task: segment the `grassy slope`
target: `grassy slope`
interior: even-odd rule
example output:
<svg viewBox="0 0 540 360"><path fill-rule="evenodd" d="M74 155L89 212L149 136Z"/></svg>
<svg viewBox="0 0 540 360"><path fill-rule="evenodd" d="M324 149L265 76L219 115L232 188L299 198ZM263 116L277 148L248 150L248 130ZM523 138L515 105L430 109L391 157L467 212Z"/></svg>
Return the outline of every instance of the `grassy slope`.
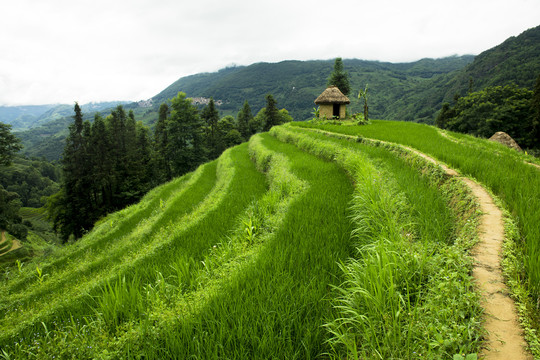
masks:
<svg viewBox="0 0 540 360"><path fill-rule="evenodd" d="M475 237L475 205L468 194L465 185L444 175L441 169L395 146L382 146L376 143L361 144L298 129L277 128L270 131L284 141L295 143L300 148L341 164L353 175L357 183L352 209L356 227L355 231L357 254L343 269L347 280L340 288L342 293L336 305L341 315L327 325L335 337L331 338L336 357L361 358L410 358L420 354L428 358L446 358L458 353L476 353L480 343L478 295L472 290L471 259L465 255ZM377 170L370 162L382 168ZM418 179L418 170L423 176Z"/></svg>
<svg viewBox="0 0 540 360"><path fill-rule="evenodd" d="M19 359L34 353L43 358L53 355L82 358L103 357L123 358L143 356L147 358L182 357L273 358L310 358L329 353L337 357L354 356L351 343L369 358L378 352L387 356L410 356L415 350L438 357L473 351L478 348L477 305L468 285L469 279L463 257L466 224L460 222L467 211L447 207L468 205L467 198L453 199L454 184L441 180L436 169L426 173L418 162L389 149L358 144L314 134L308 136L332 151L323 160L265 134L252 137L249 150L262 174L249 159L247 143L229 151L217 161L203 166L197 171L151 192L138 204L107 217L80 242L26 267L0 285L0 346ZM351 157L336 158L335 152L352 151L368 163L377 185L371 188L373 199L387 198L389 219L396 213L404 218L394 228L395 246L365 248L358 226L367 218L379 229L388 229L383 218L360 212L371 206L361 198L365 184L346 163ZM358 289L378 282L382 308L364 296ZM356 310L359 303L370 317L363 329L347 309ZM384 124L354 129L384 132ZM382 337L361 337L371 331L389 335ZM352 209L353 189L351 179L358 185ZM357 228L355 238L349 237L353 227ZM370 274L361 272L365 267L374 270ZM385 272L374 271L382 264ZM368 283L354 282L363 277ZM358 334L357 343L349 341ZM411 130L395 128L403 133Z"/></svg>
<svg viewBox="0 0 540 360"><path fill-rule="evenodd" d="M485 185L501 198L512 214L518 221L518 226L521 231L523 248L529 281L529 286L536 297L540 297L540 264L538 260L540 256L540 229L537 222L540 217L540 172L534 167L516 159L529 160L529 156L519 155L501 145L495 145L485 140L475 139L476 146L469 146L454 142L440 135L436 128L425 125L404 122L374 121L373 125L361 127L326 125L320 127L323 129L351 135L357 135L404 144L426 153L460 171L463 175L475 178ZM311 126L308 124L301 124L295 123L299 126Z"/></svg>

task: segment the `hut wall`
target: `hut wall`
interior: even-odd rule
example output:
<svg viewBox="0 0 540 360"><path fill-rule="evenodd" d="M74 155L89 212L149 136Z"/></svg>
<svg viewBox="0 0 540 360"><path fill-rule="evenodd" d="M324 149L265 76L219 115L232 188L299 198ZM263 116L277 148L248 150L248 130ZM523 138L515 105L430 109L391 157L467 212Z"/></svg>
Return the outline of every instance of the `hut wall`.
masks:
<svg viewBox="0 0 540 360"><path fill-rule="evenodd" d="M346 106L345 104L341 104L340 107L340 119L345 119L346 117Z"/></svg>
<svg viewBox="0 0 540 360"><path fill-rule="evenodd" d="M327 119L332 119L333 117L333 104L321 104L319 107L319 117L324 119L325 115Z"/></svg>
<svg viewBox="0 0 540 360"><path fill-rule="evenodd" d="M333 104L320 104L319 107L319 118L323 118L326 116L327 119L332 119L333 117ZM340 104L339 113L339 118L341 119L345 119L346 117L346 105L344 104Z"/></svg>

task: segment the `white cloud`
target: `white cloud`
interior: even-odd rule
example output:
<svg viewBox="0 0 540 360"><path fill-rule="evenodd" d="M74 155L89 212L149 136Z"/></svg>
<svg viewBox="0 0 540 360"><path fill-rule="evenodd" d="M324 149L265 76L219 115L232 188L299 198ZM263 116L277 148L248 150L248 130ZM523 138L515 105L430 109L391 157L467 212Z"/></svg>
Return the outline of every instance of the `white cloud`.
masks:
<svg viewBox="0 0 540 360"><path fill-rule="evenodd" d="M86 0L82 1L60 0L18 0L0 5L0 104L68 103L107 100L136 100L151 97L182 76L203 71L214 71L232 63L247 65L254 62L293 59L329 59L337 56L395 62L412 61L425 57L441 57L456 54L477 54L500 43L510 36L516 36L528 28L539 25L540 3L536 0L455 0L451 3L432 0L376 0L337 0L333 2L318 0L275 0L271 2L256 0L202 0L189 2L170 0Z"/></svg>

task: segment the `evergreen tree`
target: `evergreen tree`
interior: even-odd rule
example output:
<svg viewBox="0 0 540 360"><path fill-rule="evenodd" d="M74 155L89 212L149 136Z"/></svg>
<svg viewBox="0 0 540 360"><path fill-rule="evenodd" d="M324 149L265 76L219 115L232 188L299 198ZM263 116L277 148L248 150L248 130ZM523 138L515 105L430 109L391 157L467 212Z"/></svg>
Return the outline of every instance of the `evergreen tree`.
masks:
<svg viewBox="0 0 540 360"><path fill-rule="evenodd" d="M9 166L15 153L19 151L22 147L20 140L11 133L11 125L0 123L0 166Z"/></svg>
<svg viewBox="0 0 540 360"><path fill-rule="evenodd" d="M88 178L91 174L86 173L89 168L87 165L87 129L83 135L83 130L89 127L83 123L83 115L78 103L75 103L74 110L74 121L69 127L69 134L66 140L62 161L64 197L62 203L65 208L62 214L66 219L53 219L56 228L60 224L62 224L61 235L65 242L72 233L77 238L81 237L85 229L88 229L92 222L88 213L88 204L91 200L88 194L90 189L87 188Z"/></svg>
<svg viewBox="0 0 540 360"><path fill-rule="evenodd" d="M265 121L263 131L269 131L272 126L279 125L281 124L281 117L279 111L277 107L277 103L271 94L268 94L266 97L267 104L265 110Z"/></svg>
<svg viewBox="0 0 540 360"><path fill-rule="evenodd" d="M167 156L171 163L172 175L177 176L182 175L190 171L194 170L197 166L205 161L205 157L203 143L203 124L201 120L196 107L192 105L191 99L187 99L185 93L179 92L177 96L171 100L171 105L172 109L170 117L167 123L167 138L168 136Z"/></svg>
<svg viewBox="0 0 540 360"><path fill-rule="evenodd" d="M139 198L150 189L152 181L152 172L151 165L152 153L149 130L140 120L137 124L136 133L136 160L134 163L134 167L137 171L136 177L138 178L139 187L137 190Z"/></svg>
<svg viewBox="0 0 540 360"><path fill-rule="evenodd" d="M222 145L220 134L218 130L219 113L215 106L213 98L210 98L209 104L204 108L201 114L201 119L206 123L205 139L206 147L209 153L209 158L214 159L218 157L221 153Z"/></svg>
<svg viewBox="0 0 540 360"><path fill-rule="evenodd" d="M12 224L16 224L21 222L22 218L18 215L22 202L20 201L20 197L17 193L5 190L1 184L0 186L0 230L9 230Z"/></svg>
<svg viewBox="0 0 540 360"><path fill-rule="evenodd" d="M437 117L435 122L436 126L442 129L446 129L448 121L454 117L455 116L455 112L454 110L450 108L450 103L446 102L442 104L442 107Z"/></svg>
<svg viewBox="0 0 540 360"><path fill-rule="evenodd" d="M245 140L249 140L249 138L252 134L250 130L249 124L253 117L252 112L247 100L246 100L242 108L238 114L237 117L238 126L238 130L242 136Z"/></svg>
<svg viewBox="0 0 540 360"><path fill-rule="evenodd" d="M533 116L532 114L533 119L531 125L531 129L529 134L529 138L536 139L535 143L537 147L540 147L540 74L537 78L533 92L531 103Z"/></svg>
<svg viewBox="0 0 540 360"><path fill-rule="evenodd" d="M55 230L59 232L64 241L72 235L76 238L81 237L85 231L89 230L98 219L109 212L120 209L136 201L149 189L152 177L150 164L151 152L148 127L136 122L132 111L127 115L121 106L117 107L105 121L97 113L92 126L89 121L84 121L80 107L76 103L74 121L70 126L62 160L63 180L61 190L48 198L46 206L49 217L53 222Z"/></svg>
<svg viewBox="0 0 540 360"><path fill-rule="evenodd" d="M158 184L167 181L171 180L172 176L170 165L170 161L167 156L168 141L167 128L167 120L169 116L169 108L167 104L163 103L160 106L158 119L154 131L154 150L155 176L157 179Z"/></svg>
<svg viewBox="0 0 540 360"><path fill-rule="evenodd" d="M138 168L139 160L139 153L137 147L138 138L137 133L137 126L133 111L131 109L125 119L124 148L122 159L122 169L123 171L119 180L118 208L122 208L135 202L141 196L143 185L139 176L141 169Z"/></svg>
<svg viewBox="0 0 540 360"><path fill-rule="evenodd" d="M351 89L348 77L348 74L344 70L343 60L339 57L335 59L334 68L328 80L328 87L333 85L339 88L340 91L346 96L349 94Z"/></svg>
<svg viewBox="0 0 540 360"><path fill-rule="evenodd" d="M110 156L112 164L111 180L113 188L113 194L118 194L122 180L126 172L124 158L126 151L126 115L122 106L118 106L111 114L108 118L108 126L107 130L110 143Z"/></svg>
<svg viewBox="0 0 540 360"><path fill-rule="evenodd" d="M105 123L102 117L96 114L91 132L90 145L90 153L94 177L94 196L96 200L96 206L104 212L109 212L113 210L113 196L112 171L113 167L112 160L109 154L111 150L111 145L110 140Z"/></svg>
<svg viewBox="0 0 540 360"><path fill-rule="evenodd" d="M260 132L263 131L265 123L266 112L266 108L262 108L256 115L256 116L251 119L250 120L248 124L250 133L252 135Z"/></svg>

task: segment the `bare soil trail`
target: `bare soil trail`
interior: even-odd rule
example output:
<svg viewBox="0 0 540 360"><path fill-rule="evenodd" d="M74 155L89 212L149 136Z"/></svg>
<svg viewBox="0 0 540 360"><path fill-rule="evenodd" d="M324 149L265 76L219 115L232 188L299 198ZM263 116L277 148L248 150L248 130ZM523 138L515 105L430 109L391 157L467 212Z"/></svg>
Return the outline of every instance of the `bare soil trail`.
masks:
<svg viewBox="0 0 540 360"><path fill-rule="evenodd" d="M479 290L483 297L482 305L484 309L485 327L488 333L485 345L480 354L480 358L491 360L505 359L510 360L533 359L532 355L526 350L527 345L524 339L522 330L518 320L518 316L514 302L509 296L509 292L502 275L501 260L502 243L504 239L504 227L502 211L497 207L489 193L479 184L463 176L464 181L478 200L482 214L479 227L479 243L473 248L472 253L475 263L473 270L473 275ZM451 176L460 176L457 172L438 162L434 159L412 148L404 147L428 160L439 165Z"/></svg>
<svg viewBox="0 0 540 360"><path fill-rule="evenodd" d="M524 338L522 329L519 322L515 304L509 295L509 291L504 281L501 268L502 250L502 244L505 237L502 211L496 206L490 194L479 184L466 177L462 177L459 173L427 155L415 149L399 144L378 140L374 141L400 146L443 168L448 175L461 177L477 199L482 213L479 226L479 240L471 252L474 259L473 276L476 281L477 288L483 299L481 304L484 310L484 327L487 333L484 345L479 355L480 359L495 360L501 359L508 360L527 360L534 358L527 349L527 344ZM443 136L447 134L440 132Z"/></svg>

